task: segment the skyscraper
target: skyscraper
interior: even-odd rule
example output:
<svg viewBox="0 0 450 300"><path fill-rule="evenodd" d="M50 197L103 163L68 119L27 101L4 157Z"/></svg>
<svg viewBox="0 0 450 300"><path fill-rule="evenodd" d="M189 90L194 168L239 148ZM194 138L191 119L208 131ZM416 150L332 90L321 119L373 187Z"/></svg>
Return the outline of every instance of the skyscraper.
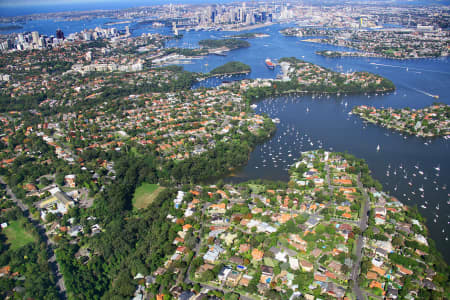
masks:
<svg viewBox="0 0 450 300"><path fill-rule="evenodd" d="M38 44L39 42L39 33L37 31L33 31L32 34L32 39L34 44Z"/></svg>
<svg viewBox="0 0 450 300"><path fill-rule="evenodd" d="M59 39L64 39L64 34L62 30L61 29L57 29L56 34L56 38Z"/></svg>

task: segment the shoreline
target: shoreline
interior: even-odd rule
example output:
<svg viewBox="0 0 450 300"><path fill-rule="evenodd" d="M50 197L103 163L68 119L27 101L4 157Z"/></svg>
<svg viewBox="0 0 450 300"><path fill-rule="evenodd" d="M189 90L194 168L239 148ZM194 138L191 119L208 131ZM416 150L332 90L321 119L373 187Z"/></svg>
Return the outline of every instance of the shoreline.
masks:
<svg viewBox="0 0 450 300"><path fill-rule="evenodd" d="M360 118L369 123L380 126L384 128L386 128L394 130L399 132L408 134L414 136L422 138L439 138L445 136L445 134L434 135L436 134L427 135L416 133L418 134L405 130L403 130L394 126L393 125L380 123L375 120L365 118L357 113L354 113L354 114L359 116Z"/></svg>
<svg viewBox="0 0 450 300"><path fill-rule="evenodd" d="M257 24L243 27L237 28L226 28L221 31L230 32L238 32L243 31L256 29L271 26L275 24L276 23L265 23L261 24Z"/></svg>
<svg viewBox="0 0 450 300"><path fill-rule="evenodd" d="M322 51L316 51L315 54L322 56L331 58L348 57L359 57L380 58L398 60L421 59L440 58L444 57L448 57L448 55L434 56L407 57L398 57L388 56L376 53L354 52L328 50L335 53L341 54L336 56L326 55L318 52ZM313 43L332 46L338 46L353 49L360 51L359 49L354 47L348 46L342 46L324 42L320 39L311 38L313 39L309 39L299 40L302 42ZM360 55L346 55L346 53L357 53ZM327 50L321 50L324 51L329 51Z"/></svg>
<svg viewBox="0 0 450 300"><path fill-rule="evenodd" d="M316 51L315 54L328 58L354 57L358 57L379 58L387 59L400 60L406 60L413 59L411 60L420 59L425 59L436 58L449 57L447 56L433 56L411 57L394 57L373 53L356 52L334 51L333 52L338 54L340 55L329 55L322 53L319 52L321 51ZM332 45L331 44L311 41L306 41L308 42L328 45ZM353 48L351 49L355 49L357 48Z"/></svg>
<svg viewBox="0 0 450 300"><path fill-rule="evenodd" d="M202 80L208 79L214 77L219 77L231 75L246 75L250 73L251 73L251 69L250 71L232 72L218 74L214 74L206 73L204 78ZM206 74L210 74L208 75L206 77Z"/></svg>

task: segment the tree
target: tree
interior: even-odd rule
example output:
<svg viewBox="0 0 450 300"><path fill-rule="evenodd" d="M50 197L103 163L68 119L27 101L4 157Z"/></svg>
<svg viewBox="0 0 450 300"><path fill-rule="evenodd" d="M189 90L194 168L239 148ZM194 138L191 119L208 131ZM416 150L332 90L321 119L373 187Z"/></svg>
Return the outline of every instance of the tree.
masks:
<svg viewBox="0 0 450 300"><path fill-rule="evenodd" d="M64 185L64 179L65 175L62 173L58 173L55 177L55 181L57 185L62 186Z"/></svg>
<svg viewBox="0 0 450 300"><path fill-rule="evenodd" d="M203 273L202 273L201 277L201 281L206 282L211 281L215 279L215 275L213 271L209 270L208 270Z"/></svg>
<svg viewBox="0 0 450 300"><path fill-rule="evenodd" d="M402 245L403 243L403 239L400 235L396 235L392 240L392 245L396 247L398 247Z"/></svg>
<svg viewBox="0 0 450 300"><path fill-rule="evenodd" d="M343 264L341 268L341 271L345 274L349 272L350 270L351 269L347 266L349 265Z"/></svg>

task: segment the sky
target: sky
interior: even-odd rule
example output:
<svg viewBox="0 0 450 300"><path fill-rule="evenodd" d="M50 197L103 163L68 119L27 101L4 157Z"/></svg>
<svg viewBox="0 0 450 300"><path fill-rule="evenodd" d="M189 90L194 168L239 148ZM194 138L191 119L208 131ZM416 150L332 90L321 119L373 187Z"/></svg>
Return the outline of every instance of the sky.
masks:
<svg viewBox="0 0 450 300"><path fill-rule="evenodd" d="M94 2L96 3L107 2L111 3L112 2L119 2L122 0L58 0L60 1L52 0L0 0L0 6L32 6L45 5L68 4L77 4L90 3ZM145 1L143 0L141 1L133 1L136 2L143 2L149 3L154 2L156 1L149 0Z"/></svg>
<svg viewBox="0 0 450 300"><path fill-rule="evenodd" d="M237 2L241 0L0 0L0 16L13 16L28 15L38 13L45 13L65 11L82 11L102 9L120 9L143 6L149 6L158 4L179 3L218 3ZM389 4L397 3L413 5L428 5L433 4L446 5L450 5L450 0L347 0L347 1L359 3L364 2L385 2ZM306 3L311 3L325 1L329 3L333 0L303 0ZM340 0L334 0L337 4Z"/></svg>
<svg viewBox="0 0 450 300"><path fill-rule="evenodd" d="M117 3L130 2L137 5L148 5L166 3L180 3L185 2L189 3L196 2L194 3L209 2L234 2L231 0L167 0L133 0L129 1L119 0L0 0L0 7L34 6L49 5L68 5L73 4L106 3L110 4ZM448 4L448 1L444 0L432 0L430 1L424 0L418 2L432 2L436 3ZM385 0L383 1L390 2L396 2L396 0ZM354 0L358 2L363 2L367 0ZM397 2L408 2L407 0ZM377 0L382 2L383 0ZM240 0L233 0L238 1Z"/></svg>
<svg viewBox="0 0 450 300"><path fill-rule="evenodd" d="M100 3L118 3L125 2L122 0L0 0L0 6L29 6L52 5L60 5L77 4ZM209 0L167 0L165 1L161 0L130 0L132 1L127 1L135 4L148 5L166 3L194 2L198 3L203 2L230 2L232 1L215 0L217 1Z"/></svg>

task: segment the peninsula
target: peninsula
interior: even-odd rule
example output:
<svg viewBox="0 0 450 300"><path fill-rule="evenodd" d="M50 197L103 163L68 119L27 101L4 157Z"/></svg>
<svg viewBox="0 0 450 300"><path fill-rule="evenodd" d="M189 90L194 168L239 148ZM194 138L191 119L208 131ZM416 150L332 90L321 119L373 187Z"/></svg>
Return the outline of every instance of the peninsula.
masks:
<svg viewBox="0 0 450 300"><path fill-rule="evenodd" d="M330 29L302 28L288 28L281 31L283 35L300 37L309 36L313 36L318 38L305 40L307 41L347 47L356 49L360 52L337 51L333 51L335 57L337 52L342 56L351 56L380 57L396 59L425 58L433 57L448 56L448 50L447 46L450 40L450 34L446 31L434 30L432 26L419 26L416 28L405 28L370 30ZM321 55L330 55L326 52L320 52Z"/></svg>
<svg viewBox="0 0 450 300"><path fill-rule="evenodd" d="M156 294L161 290L182 291L186 289L176 285L181 280L196 289L208 288L212 296L259 298L281 299L285 296L303 296L307 299L321 297L341 299L357 295L364 296L407 297L413 295L438 298L448 293L446 282L448 267L427 237L428 232L417 209L408 207L382 190L381 185L370 176L370 172L364 161L347 154L316 150L302 153L301 159L290 168L290 183L274 182L247 182L239 185L221 184L205 186L196 185L178 192L166 217L178 233L173 238L172 249L153 274L156 278L155 283L150 285L150 290Z"/></svg>
<svg viewBox="0 0 450 300"><path fill-rule="evenodd" d="M395 90L394 84L389 80L373 73L365 72L339 73L320 66L292 57L288 58L281 58L278 63L281 67L283 74L281 80L265 79L259 79L253 80L247 79L243 80L239 83L239 88L244 91L248 98L254 99L265 96L296 92L303 93L333 94L348 93L383 93Z"/></svg>
<svg viewBox="0 0 450 300"><path fill-rule="evenodd" d="M357 115L368 122L399 131L414 135L423 137L446 136L450 135L450 106L443 104L432 104L434 105L421 109L408 109L410 108L396 109L391 108L383 109L377 109L373 107L364 106L358 106L353 108L352 113Z"/></svg>

